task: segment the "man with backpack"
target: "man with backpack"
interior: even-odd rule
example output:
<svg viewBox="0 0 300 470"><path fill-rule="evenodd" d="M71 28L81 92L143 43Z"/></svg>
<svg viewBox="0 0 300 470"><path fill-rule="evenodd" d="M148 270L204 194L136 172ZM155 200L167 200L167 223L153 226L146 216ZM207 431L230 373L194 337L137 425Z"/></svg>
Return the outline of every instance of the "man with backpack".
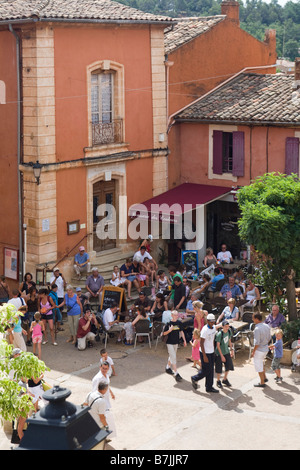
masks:
<svg viewBox="0 0 300 470"><path fill-rule="evenodd" d="M222 330L217 333L215 339L216 346L215 351L215 371L217 375L217 387L223 388L223 384L229 387L231 386L228 380L228 372L234 370L232 359L234 353L233 346L231 342L231 338L232 334L230 328L230 323L225 319L222 323ZM223 380L221 381L222 367L224 363L225 368L225 372Z"/></svg>

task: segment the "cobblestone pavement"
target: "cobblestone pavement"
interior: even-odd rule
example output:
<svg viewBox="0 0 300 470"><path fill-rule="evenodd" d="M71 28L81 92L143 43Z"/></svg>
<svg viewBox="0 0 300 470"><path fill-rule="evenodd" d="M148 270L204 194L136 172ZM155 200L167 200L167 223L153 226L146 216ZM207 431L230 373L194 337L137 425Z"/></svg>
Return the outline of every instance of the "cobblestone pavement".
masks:
<svg viewBox="0 0 300 470"><path fill-rule="evenodd" d="M174 378L164 372L167 359L167 351L164 344L159 343L156 351L153 343L151 350L146 343L136 348L117 343L111 338L107 346L108 352L115 362L116 376L111 378L111 386L116 397L112 405L118 435L106 446L106 450L158 450L179 450L222 449L291 450L300 448L299 434L300 428L300 404L299 393L300 375L299 371L292 373L289 366L282 369L283 382L277 385L270 369L270 361L267 362L268 385L263 389L254 388L259 379L252 364L248 359L248 351L239 351L234 362L235 369L229 376L232 387L223 388L218 394L209 394L205 392L204 381L199 382L200 388L196 391L192 388L190 378L196 372L185 358L190 355L190 347L178 349L178 369L183 380L177 383ZM51 370L46 375L46 380L52 385L58 384L69 389L72 393L68 400L75 404L81 404L91 389L91 380L99 369L99 360L102 343L96 343L94 347L81 352L65 341L68 336L68 327L65 322L65 331L58 334L56 347L49 344L42 346L42 358ZM0 433L0 450L11 449L10 436L10 426L4 426Z"/></svg>

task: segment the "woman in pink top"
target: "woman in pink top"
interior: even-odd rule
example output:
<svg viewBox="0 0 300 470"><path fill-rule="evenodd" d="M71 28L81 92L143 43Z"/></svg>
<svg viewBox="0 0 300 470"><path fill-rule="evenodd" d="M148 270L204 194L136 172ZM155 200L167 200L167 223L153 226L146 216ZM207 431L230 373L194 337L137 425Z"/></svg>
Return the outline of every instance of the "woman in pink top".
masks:
<svg viewBox="0 0 300 470"><path fill-rule="evenodd" d="M194 301L192 304L195 312L194 321L194 328L198 329L201 331L205 323L205 317L206 317L208 313L206 310L202 310L202 308L204 304L200 301Z"/></svg>
<svg viewBox="0 0 300 470"><path fill-rule="evenodd" d="M196 300L197 301L192 302L193 309L195 313L194 316L194 330L199 330L200 333L202 329L205 324L205 317L206 317L208 313L206 310L202 310L202 308L204 304L200 301ZM195 357L192 356L185 358L189 361L194 362L194 358Z"/></svg>
<svg viewBox="0 0 300 470"><path fill-rule="evenodd" d="M52 342L52 344L56 346L54 331L53 311L51 310L56 307L53 300L48 294L48 289L41 289L39 292L39 312L41 315L42 323L43 321L45 329L44 333L45 337L43 344L48 344L47 335L47 321L49 325Z"/></svg>
<svg viewBox="0 0 300 470"><path fill-rule="evenodd" d="M39 320L41 320L41 316L39 312L34 313L35 322L34 320L31 325L30 330L32 333L33 350L33 354L35 354L36 346L37 344L38 348L38 357L41 361L41 350L42 336L45 329L44 323Z"/></svg>

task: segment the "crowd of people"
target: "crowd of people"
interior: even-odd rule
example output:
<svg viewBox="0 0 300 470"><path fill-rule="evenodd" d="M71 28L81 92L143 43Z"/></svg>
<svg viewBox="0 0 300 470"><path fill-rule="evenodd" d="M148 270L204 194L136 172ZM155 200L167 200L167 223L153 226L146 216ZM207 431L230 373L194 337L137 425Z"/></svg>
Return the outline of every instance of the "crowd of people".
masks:
<svg viewBox="0 0 300 470"><path fill-rule="evenodd" d="M224 243L216 257L209 247L203 262L203 268L195 287L195 273L187 270L185 264L178 267L170 266L166 269L159 269L158 264L151 254L152 235L150 235L141 244L132 258L128 258L121 266L114 266L110 284L124 289L128 302L133 301L127 312L119 312L116 304L102 312L100 308L105 281L96 267L91 268L90 258L84 246L80 246L74 260L74 271L78 279L85 275L85 293L80 286L75 288L66 282L63 274L58 267L54 267L48 288L44 287L38 290L31 273L26 273L20 287L11 292L3 276L0 281L0 303L13 303L23 314L18 322L7 334L7 339L17 347L25 351L27 346L33 346L33 352L41 356L41 346L50 340L52 345L57 346L57 333L64 329L62 312L66 311L70 335L66 342L76 345L79 350L83 350L88 346L92 346L94 341L99 339L99 333L103 330L111 335L117 333L117 341L124 341L127 346L133 344L136 323L140 320L147 319L154 327L157 322L168 323L171 319L171 311L178 311L180 321L184 320L185 334L189 343L193 336L193 328L201 331L207 321L207 311L201 309L201 302L210 301L218 297L223 298L226 304L217 319L217 327L224 320L238 320L242 315L245 307L254 307L260 298L259 288L254 285L251 278L246 279L243 269L238 268L226 277L222 264L233 262L232 254ZM132 289L135 289L135 299L132 299ZM280 322L284 321L284 317L279 313ZM241 299L243 305L236 306ZM278 320L275 327L280 327Z"/></svg>
<svg viewBox="0 0 300 470"><path fill-rule="evenodd" d="M245 307L251 307L253 312L254 334L254 347L252 353L255 369L260 377L257 387L265 387L267 380L264 369L264 360L269 350L274 351L272 367L275 372L277 382L281 382L280 361L282 354L282 324L285 320L277 305L273 305L271 312L264 321L261 314L253 309L260 298L260 291L251 278L247 279L243 270L238 268L227 276L224 272L223 263L232 263L232 256L226 245L222 245L220 252L215 256L212 249L208 247L202 270L195 283L195 273L187 271L186 266L170 267L161 270L151 254L152 237L150 235L141 245L133 257L120 266L114 266L110 284L124 289L128 301L133 301L127 312L120 312L118 304L114 303L101 312L101 301L105 282L95 266L92 270L88 253L82 245L75 256L74 270L78 280L85 276L85 293L79 286L75 288L67 283L59 267L54 267L49 288L37 289L32 274L26 273L20 287L11 292L3 276L0 281L0 303L12 303L21 314L17 323L7 330L7 341L20 351L26 351L28 346L32 346L34 354L42 357L42 344L47 344L49 336L52 345L57 346L57 332L64 330L63 313L66 309L70 335L66 342L76 345L80 351L93 346L94 341L100 340L100 333L116 336L116 340L130 346L134 344L136 324L141 320L148 320L156 335L156 325L162 325L160 333L167 346L168 358L165 371L179 382L182 378L177 369L177 352L179 345L190 346L190 354L187 358L197 370L191 378L193 388L197 390L200 380L205 379L206 392L216 393L224 386L230 387L229 372L234 370L233 354L234 356L232 321L240 320ZM91 393L85 399L99 425L115 431L109 398L114 398L109 385L109 377L115 374L114 363L105 350L101 350L100 370L93 380ZM217 316L204 308L205 303L222 297L225 303ZM137 298L132 299L134 288ZM216 377L216 389L214 385L214 373ZM97 302L94 308L93 299ZM242 300L242 306L237 304Z"/></svg>

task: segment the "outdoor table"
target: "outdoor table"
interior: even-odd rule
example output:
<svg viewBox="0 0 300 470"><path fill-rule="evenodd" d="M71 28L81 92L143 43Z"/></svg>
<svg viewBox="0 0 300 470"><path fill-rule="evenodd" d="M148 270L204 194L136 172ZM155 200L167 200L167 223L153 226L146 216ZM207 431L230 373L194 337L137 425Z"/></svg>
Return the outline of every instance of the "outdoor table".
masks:
<svg viewBox="0 0 300 470"><path fill-rule="evenodd" d="M230 326L231 326L235 329L239 331L241 331L247 327L248 327L248 323L247 322L239 321L234 321L228 320L230 324Z"/></svg>
<svg viewBox="0 0 300 470"><path fill-rule="evenodd" d="M241 266L235 263L222 264L221 262L220 266L221 268L229 273L232 273L240 267Z"/></svg>
<svg viewBox="0 0 300 470"><path fill-rule="evenodd" d="M218 297L214 297L211 302L213 304L220 304L226 306L227 304L227 299L222 296L216 296Z"/></svg>

